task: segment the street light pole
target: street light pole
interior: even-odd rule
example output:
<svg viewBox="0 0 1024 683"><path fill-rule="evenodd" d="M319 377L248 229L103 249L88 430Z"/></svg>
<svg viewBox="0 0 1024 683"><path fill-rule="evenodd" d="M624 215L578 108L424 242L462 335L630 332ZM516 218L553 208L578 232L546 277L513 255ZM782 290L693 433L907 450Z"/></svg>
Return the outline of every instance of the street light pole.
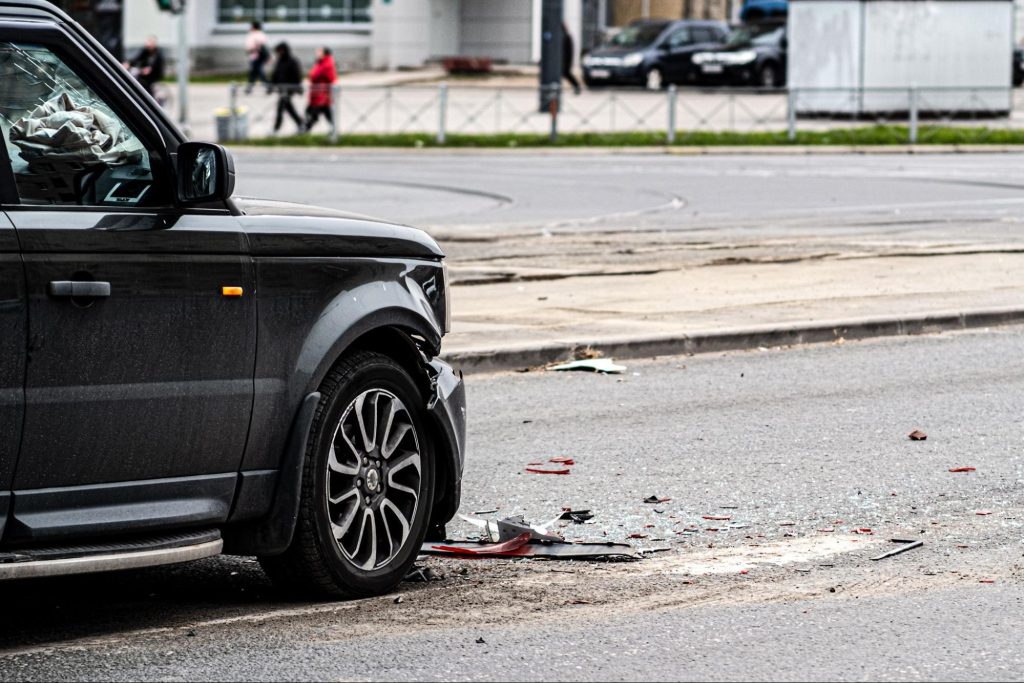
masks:
<svg viewBox="0 0 1024 683"><path fill-rule="evenodd" d="M179 127L185 135L189 135L189 105L188 101L190 70L190 53L189 44L187 10L183 6L178 13L177 77L178 83L178 119Z"/></svg>

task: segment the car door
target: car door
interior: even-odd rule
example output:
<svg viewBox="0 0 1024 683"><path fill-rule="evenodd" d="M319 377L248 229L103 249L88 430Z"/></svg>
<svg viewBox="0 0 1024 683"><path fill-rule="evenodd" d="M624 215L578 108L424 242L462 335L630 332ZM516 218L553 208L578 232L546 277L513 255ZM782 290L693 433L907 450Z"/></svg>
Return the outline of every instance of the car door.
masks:
<svg viewBox="0 0 1024 683"><path fill-rule="evenodd" d="M29 313L24 435L13 483L16 533L38 539L74 532L122 532L166 524L220 521L227 516L247 435L254 393L255 329L254 275L245 237L236 219L225 209L182 210L175 207L174 182L165 142L142 106L102 70L107 67L63 31L51 29L14 33L0 25L0 77L7 71L6 91L0 91L0 113L6 120L6 141L19 201L6 209L19 237L24 261Z"/></svg>
<svg viewBox="0 0 1024 683"><path fill-rule="evenodd" d="M689 64L691 48L693 41L692 31L689 27L683 26L672 33L666 38L662 48L662 60L667 78L669 82L681 82Z"/></svg>
<svg viewBox="0 0 1024 683"><path fill-rule="evenodd" d="M24 405L26 322L25 278L14 228L4 212L0 209L0 329L4 330L0 337L0 534L2 534L7 518L11 499L10 490L20 445ZM0 144L0 207L9 203L15 195L13 180L9 172L5 172L6 150Z"/></svg>

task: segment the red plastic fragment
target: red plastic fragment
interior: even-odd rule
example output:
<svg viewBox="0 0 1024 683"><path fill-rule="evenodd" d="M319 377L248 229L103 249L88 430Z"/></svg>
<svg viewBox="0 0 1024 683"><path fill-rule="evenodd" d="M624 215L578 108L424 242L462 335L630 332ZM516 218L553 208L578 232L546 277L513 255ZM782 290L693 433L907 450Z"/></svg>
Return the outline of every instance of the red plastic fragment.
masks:
<svg viewBox="0 0 1024 683"><path fill-rule="evenodd" d="M702 517L704 520L715 521L727 521L731 520L731 516L720 516L706 515Z"/></svg>
<svg viewBox="0 0 1024 683"><path fill-rule="evenodd" d="M955 473L972 472L976 471L976 467L959 467L955 468L952 468L948 470L951 473Z"/></svg>
<svg viewBox="0 0 1024 683"><path fill-rule="evenodd" d="M576 464L573 458L562 456L557 456L549 459L550 464L551 463L570 465L570 466Z"/></svg>
<svg viewBox="0 0 1024 683"><path fill-rule="evenodd" d="M628 535L628 538L633 539L644 539L648 538L648 535L639 533L632 533Z"/></svg>
<svg viewBox="0 0 1024 683"><path fill-rule="evenodd" d="M985 516L990 515L993 513L991 511L987 510L979 510L981 511L976 511L975 515L981 516Z"/></svg>
<svg viewBox="0 0 1024 683"><path fill-rule="evenodd" d="M927 439L927 434L919 430L914 429L908 436L910 440L915 441L922 441Z"/></svg>
<svg viewBox="0 0 1024 683"><path fill-rule="evenodd" d="M460 555L497 555L513 553L522 548L531 540L531 533L526 532L510 540L502 543L490 545L483 545L478 548L467 548L447 546L441 545L437 546L433 546L433 549Z"/></svg>
<svg viewBox="0 0 1024 683"><path fill-rule="evenodd" d="M989 584L993 584L996 582L992 579L982 579L978 581L980 582L979 583Z"/></svg>
<svg viewBox="0 0 1024 683"><path fill-rule="evenodd" d="M567 468L563 469L542 469L534 467L527 467L525 471L529 473L543 474L564 475L569 475L571 470Z"/></svg>
<svg viewBox="0 0 1024 683"><path fill-rule="evenodd" d="M741 575L745 575L749 573L749 570L745 569L744 569L739 572Z"/></svg>
<svg viewBox="0 0 1024 683"><path fill-rule="evenodd" d="M873 535L874 531L870 528L858 528L852 530L852 533L856 534L869 535Z"/></svg>

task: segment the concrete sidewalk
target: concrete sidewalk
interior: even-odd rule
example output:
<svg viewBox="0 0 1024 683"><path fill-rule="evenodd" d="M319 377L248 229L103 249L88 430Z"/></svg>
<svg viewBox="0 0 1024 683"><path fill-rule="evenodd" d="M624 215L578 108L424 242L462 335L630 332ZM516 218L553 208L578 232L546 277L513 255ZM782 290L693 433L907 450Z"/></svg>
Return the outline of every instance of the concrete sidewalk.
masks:
<svg viewBox="0 0 1024 683"><path fill-rule="evenodd" d="M466 370L519 369L572 357L574 350L590 346L609 355L633 357L902 334L1024 321L1024 254L1007 251L991 253L855 258L692 267L643 275L611 275L454 286L454 332L446 338L445 355Z"/></svg>

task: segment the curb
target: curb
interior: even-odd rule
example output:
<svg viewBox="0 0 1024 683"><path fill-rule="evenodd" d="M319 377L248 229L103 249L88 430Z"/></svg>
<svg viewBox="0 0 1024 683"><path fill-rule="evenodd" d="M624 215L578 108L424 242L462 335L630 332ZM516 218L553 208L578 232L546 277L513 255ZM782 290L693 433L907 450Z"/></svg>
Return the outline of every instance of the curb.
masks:
<svg viewBox="0 0 1024 683"><path fill-rule="evenodd" d="M466 373L496 372L540 367L554 362L571 360L578 349L589 348L600 352L605 356L620 359L721 352L771 347L833 342L839 339L854 340L881 337L907 336L1005 325L1024 322L1024 307L963 312L938 313L896 318L867 318L833 322L801 323L725 329L706 333L667 335L644 338L626 338L530 345L494 350L468 350L443 355L443 360Z"/></svg>

